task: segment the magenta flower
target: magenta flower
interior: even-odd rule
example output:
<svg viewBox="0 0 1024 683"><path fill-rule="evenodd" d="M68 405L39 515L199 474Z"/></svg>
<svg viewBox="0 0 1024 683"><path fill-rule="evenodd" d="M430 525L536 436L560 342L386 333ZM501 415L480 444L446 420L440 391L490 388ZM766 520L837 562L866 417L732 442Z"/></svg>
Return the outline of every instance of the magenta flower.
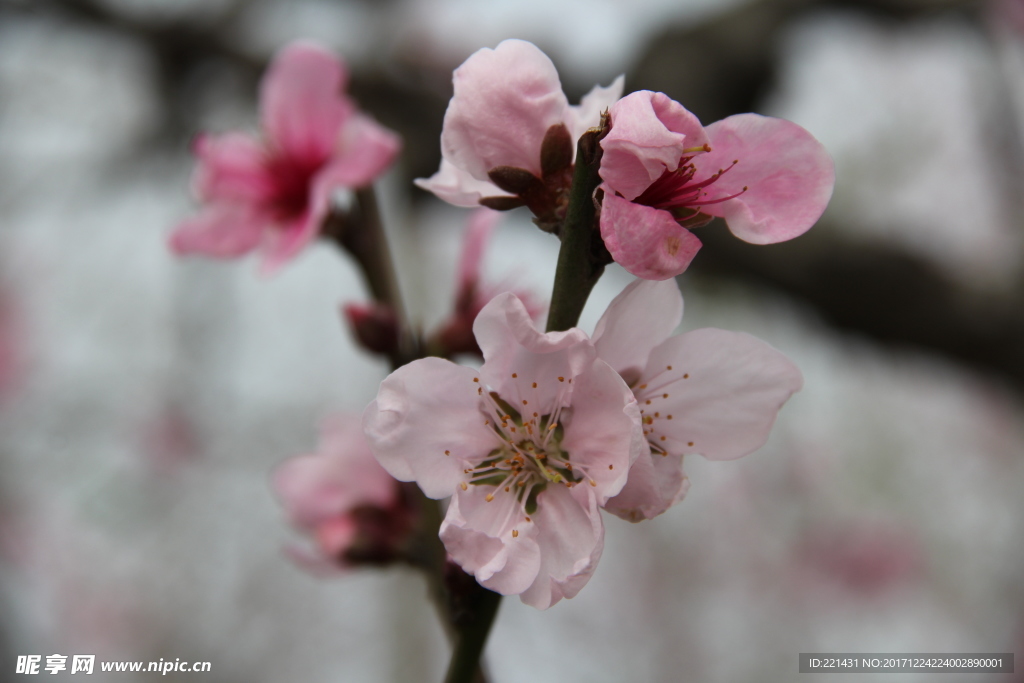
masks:
<svg viewBox="0 0 1024 683"><path fill-rule="evenodd" d="M632 522L655 517L682 499L690 485L682 469L683 455L700 454L712 460L728 460L744 456L764 445L781 405L803 385L800 370L781 353L751 335L710 328L670 336L682 319L683 300L674 281L656 282L636 280L614 300L597 325L593 339L599 357L616 369L631 388L639 406L648 447L633 465L625 487L604 508Z"/></svg>
<svg viewBox="0 0 1024 683"><path fill-rule="evenodd" d="M344 93L348 76L345 66L329 52L308 43L295 43L283 49L273 61L261 84L260 101L263 135L260 139L237 131L214 137L205 134L196 139L193 150L200 161L193 177L194 192L206 207L196 216L178 225L169 242L178 254L197 253L219 258L234 258L260 248L265 270L272 271L297 254L317 234L329 208L333 190L368 186L391 165L401 145L398 136L361 113Z"/></svg>
<svg viewBox="0 0 1024 683"><path fill-rule="evenodd" d="M830 199L834 183L834 164L822 145L802 127L784 120L752 114L733 115L704 128L693 114L661 92L639 91L622 98L610 108L611 130L602 141L603 154L600 171L604 193L600 217L600 232L612 257L632 274L645 279L662 280L683 273L702 244L689 230L722 216L735 236L757 245L785 241L806 232L820 217Z"/></svg>
<svg viewBox="0 0 1024 683"><path fill-rule="evenodd" d="M363 435L359 416L346 414L334 416L324 423L317 452L293 457L281 464L273 474L273 487L294 526L311 537L314 548L292 547L288 550L296 561L314 571L330 571L360 563L380 563L394 560L411 524L411 516L400 495L399 485L375 460Z"/></svg>
<svg viewBox="0 0 1024 683"><path fill-rule="evenodd" d="M603 550L603 525L598 508L623 487L628 469L643 447L639 412L630 390L612 368L596 358L594 346L580 329L542 334L535 327L523 303L508 292L493 299L478 316L473 329L486 361L479 371L436 358L420 359L395 371L382 384L376 400L366 410L363 425L373 451L384 468L401 481L416 481L427 496L434 498L453 496L439 534L451 558L485 587L506 595L519 594L524 603L543 609L578 592L589 579Z"/></svg>
<svg viewBox="0 0 1024 683"><path fill-rule="evenodd" d="M570 105L562 90L557 71L549 58L533 44L522 40L505 40L494 49L484 48L471 55L453 74L454 93L445 115L441 138L442 160L439 171L430 178L415 181L420 187L457 206L472 207L480 204L481 199L503 197L510 199L515 196L496 185L490 171L503 167L522 170L534 176L538 189L545 183L560 186L562 178L551 178L553 173L563 171L572 162L576 142L587 129L598 125L601 113L622 95L623 77L619 77L607 88L595 87L575 106ZM541 160L546 139L549 156L557 150L567 151L562 163ZM556 146L548 134L562 126L565 132Z"/></svg>

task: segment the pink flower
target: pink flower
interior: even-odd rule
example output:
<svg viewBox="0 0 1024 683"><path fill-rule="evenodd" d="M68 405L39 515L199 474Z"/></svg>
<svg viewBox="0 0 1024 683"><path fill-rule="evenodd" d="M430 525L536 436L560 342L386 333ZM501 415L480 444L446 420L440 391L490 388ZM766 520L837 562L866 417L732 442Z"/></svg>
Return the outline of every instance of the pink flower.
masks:
<svg viewBox="0 0 1024 683"><path fill-rule="evenodd" d="M600 231L611 256L631 273L644 279L665 280L684 271L702 244L688 228L701 226L717 216L724 218L733 234L750 243L763 244L785 241L804 233L820 218L830 198L834 182L834 165L822 145L802 127L787 121L753 114L734 115L704 128L693 114L663 94L640 90L621 99L611 107L611 130L601 143L603 150L600 172L604 194L600 217Z"/></svg>
<svg viewBox="0 0 1024 683"><path fill-rule="evenodd" d="M623 77L619 77L607 88L595 87L575 106L569 105L553 62L532 43L519 40L505 40L494 49L483 48L472 55L453 73L454 93L446 112L441 139L442 159L439 171L429 179L417 179L416 184L455 206L475 207L485 198L512 198L516 193L500 189L490 174L495 168L508 167L531 173L540 194L545 194L544 185L554 192L569 178L551 176L562 173L572 162L576 142L583 132L599 123L601 112L622 95ZM561 164L551 157L546 165L541 159L546 146L549 155L561 150ZM556 143L548 135L565 127Z"/></svg>
<svg viewBox="0 0 1024 683"><path fill-rule="evenodd" d="M207 206L196 216L178 225L169 242L177 254L196 253L219 258L233 258L261 248L265 270L272 271L297 254L317 233L330 207L331 193L338 188L366 187L389 167L401 146L398 136L359 112L344 92L348 76L345 66L329 52L310 44L296 42L277 54L261 83L260 100L263 134L259 139L237 131L214 137L205 134L196 139L193 150L199 161L193 180L195 194Z"/></svg>
<svg viewBox="0 0 1024 683"><path fill-rule="evenodd" d="M525 306L532 319L536 320L545 309L531 293L514 287L514 283L507 279L494 284L483 280L483 260L488 242L501 216L499 212L481 207L472 213L463 240L463 246L457 273L457 286L453 313L437 334L433 341L440 355L448 356L459 353L482 353L473 334L473 324L477 316L487 303L500 293L506 291L513 292Z"/></svg>
<svg viewBox="0 0 1024 683"><path fill-rule="evenodd" d="M479 371L436 358L418 360L397 370L384 380L376 400L365 410L364 427L372 449L383 467L400 481L416 481L427 496L434 498L453 496L439 534L451 558L485 587L506 595L519 594L524 603L543 609L578 592L589 579L603 550L603 526L598 508L622 488L628 468L643 447L638 409L629 389L611 367L596 358L594 346L580 329L543 334L534 327L524 303L508 292L491 301L477 318L473 329L486 361Z"/></svg>
<svg viewBox="0 0 1024 683"><path fill-rule="evenodd" d="M597 325L593 338L599 357L616 369L631 388L640 408L648 449L634 462L624 489L604 506L609 511L632 522L655 517L682 499L690 485L682 469L683 456L697 453L713 460L737 459L764 445L781 405L803 385L799 369L778 351L750 335L711 328L699 329L671 337L682 318L683 300L674 281L656 282L637 279L614 300Z"/></svg>
<svg viewBox="0 0 1024 683"><path fill-rule="evenodd" d="M359 416L353 415L335 415L324 424L316 453L292 457L280 465L273 475L273 487L294 526L308 534L314 542L314 550L291 548L290 552L299 563L314 571L331 570L360 563L381 563L396 560L400 544L409 530L411 518L401 495L399 485L375 460L363 435Z"/></svg>

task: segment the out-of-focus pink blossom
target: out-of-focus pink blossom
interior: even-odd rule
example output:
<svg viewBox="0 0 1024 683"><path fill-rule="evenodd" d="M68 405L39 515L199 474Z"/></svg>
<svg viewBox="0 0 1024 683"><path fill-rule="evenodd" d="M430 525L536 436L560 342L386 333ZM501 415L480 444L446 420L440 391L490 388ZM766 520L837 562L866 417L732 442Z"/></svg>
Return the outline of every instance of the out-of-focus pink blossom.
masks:
<svg viewBox="0 0 1024 683"><path fill-rule="evenodd" d="M399 485L375 460L363 435L359 416L343 414L334 416L324 424L316 452L291 458L280 465L273 475L273 487L293 526L309 535L315 548L290 548L291 555L300 563L315 571L330 570L362 563L384 563L398 559L399 546L409 531L411 518L402 498Z"/></svg>
<svg viewBox="0 0 1024 683"><path fill-rule="evenodd" d="M487 244L501 216L499 212L481 207L472 213L464 235L462 251L458 266L454 311L435 336L434 344L441 355L464 353L482 354L473 334L473 323L484 306L500 293L507 291L513 292L525 306L531 318L535 320L544 312L544 307L531 292L516 288L510 278L493 284L484 281L483 264Z"/></svg>
<svg viewBox="0 0 1024 683"><path fill-rule="evenodd" d="M807 532L797 548L797 556L801 563L805 581L809 578L824 579L850 591L856 598L878 595L898 585L924 576L925 558L918 535L896 523L884 523L860 520L843 524L822 525Z"/></svg>
<svg viewBox="0 0 1024 683"><path fill-rule="evenodd" d="M622 75L606 88L595 86L576 106L570 105L562 89L557 71L549 58L533 44L522 40L505 40L494 49L484 48L471 55L453 74L454 93L445 115L441 139L442 159L439 171L430 178L415 181L420 187L457 206L470 207L480 205L480 199L515 196L496 185L489 174L494 168L509 167L528 172L539 182L547 176L542 159L542 148L553 127L564 126L564 142L568 150L565 162L571 164L576 142L583 132L599 123L601 113L621 96L624 81ZM565 165L556 165L560 172Z"/></svg>
<svg viewBox="0 0 1024 683"><path fill-rule="evenodd" d="M375 456L392 475L403 481L416 481L427 496L438 499L453 495L439 533L451 558L487 588L506 595L519 594L523 602L542 609L576 594L591 577L603 548L603 525L598 508L623 487L626 473L643 446L639 415L632 393L611 366L596 358L594 346L581 330L539 333L524 304L507 292L492 300L477 317L473 328L485 360L479 371L436 358L420 359L400 368L383 381L377 399L365 410L364 427Z"/></svg>
<svg viewBox="0 0 1024 683"><path fill-rule="evenodd" d="M702 244L689 228L706 224L713 217L723 217L734 235L754 244L782 242L804 233L818 220L830 199L834 183L834 166L823 146L808 131L789 121L752 114L733 115L704 128L694 115L662 93L639 91L622 98L610 109L611 129L601 143L603 151L600 172L604 193L600 218L601 234L612 257L634 275L647 279L665 280L684 271Z"/></svg>
<svg viewBox="0 0 1024 683"><path fill-rule="evenodd" d="M337 189L368 186L391 165L401 146L398 136L361 113L344 92L348 77L344 64L328 51L307 43L295 43L281 50L263 78L259 97L263 137L234 132L218 136L200 135L193 145L199 163L193 178L194 191L204 206L200 213L178 225L169 242L177 254L197 253L220 258L234 258L260 248L265 270L272 271L297 254L317 234L330 206L331 193Z"/></svg>
<svg viewBox="0 0 1024 683"><path fill-rule="evenodd" d="M800 371L784 355L760 340L746 334L706 328L671 336L682 319L683 301L675 282L636 280L614 300L597 325L593 339L599 356L615 369L630 386L639 406L648 449L634 462L624 489L604 506L612 513L632 521L654 518L683 498L690 484L682 469L683 455L700 454L715 461L739 458L763 446L782 404L803 385Z"/></svg>

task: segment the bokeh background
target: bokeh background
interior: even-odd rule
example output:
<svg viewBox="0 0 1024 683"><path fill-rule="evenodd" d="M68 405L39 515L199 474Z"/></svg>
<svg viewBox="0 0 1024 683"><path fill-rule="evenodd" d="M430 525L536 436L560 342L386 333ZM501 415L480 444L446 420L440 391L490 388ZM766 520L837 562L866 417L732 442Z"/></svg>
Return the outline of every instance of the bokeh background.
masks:
<svg viewBox="0 0 1024 683"><path fill-rule="evenodd" d="M628 89L662 89L708 122L743 110L788 117L812 131L835 156L838 178L833 202L817 228L791 243L752 248L715 224L700 231L706 245L680 283L686 300L685 329L714 326L751 332L780 348L804 370L807 386L786 405L767 446L739 462L686 461L693 486L687 500L658 519L635 526L607 516L607 546L597 574L579 596L542 613L506 599L486 653L494 681L831 681L797 672L797 652L1013 652L1024 672L1024 139L1024 3L945 0L633 0L365 0L0 0L0 681L15 680L16 654L93 653L99 660L210 660L212 673L178 675L206 681L440 681L448 650L419 576L401 568L314 579L289 562L280 549L294 537L269 489L269 473L283 458L314 449L318 421L335 410L362 411L387 368L358 350L339 321L338 306L366 298L354 265L328 245L316 245L274 278L260 278L254 263L175 260L164 246L172 226L190 212L188 142L198 131L255 128L257 78L276 48L297 37L315 38L341 53L353 69L352 94L368 111L405 137L404 156L379 189L409 306L425 325L439 320L451 304L454 265L466 215L411 187L410 179L435 171L451 70L475 50L512 36L533 40L555 60L571 100L624 72ZM550 292L557 242L514 211L500 226L487 262L492 279L508 276L544 297ZM588 330L630 277L612 265L583 316ZM909 683L929 677L848 674L844 680ZM947 675L949 680L1020 681L1017 675ZM108 674L124 683L154 675Z"/></svg>

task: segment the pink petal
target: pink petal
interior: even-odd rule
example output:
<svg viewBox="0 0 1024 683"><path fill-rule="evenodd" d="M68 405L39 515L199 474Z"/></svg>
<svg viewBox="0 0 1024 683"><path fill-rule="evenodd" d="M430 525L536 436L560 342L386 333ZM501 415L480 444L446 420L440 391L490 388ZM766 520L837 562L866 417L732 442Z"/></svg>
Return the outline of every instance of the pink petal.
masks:
<svg viewBox="0 0 1024 683"><path fill-rule="evenodd" d="M334 184L341 187L357 188L369 185L389 168L401 149L401 138L394 132L382 126L366 115L356 112L344 125L335 155L321 174L329 176Z"/></svg>
<svg viewBox="0 0 1024 683"><path fill-rule="evenodd" d="M215 204L206 208L197 215L180 223L170 237L170 246L176 254L201 254L212 257L225 259L238 257L252 251L261 243L267 225L265 217L247 205Z"/></svg>
<svg viewBox="0 0 1024 683"><path fill-rule="evenodd" d="M704 213L725 218L730 229L737 237L755 244L769 244L791 239L807 231L822 215L832 194L835 177L832 159L822 145L805 129L789 121L752 114L733 115L707 127L712 152L697 156L693 161L698 170L696 178L701 179L729 166L736 159L738 163L707 189L711 198L743 193L734 199L701 207Z"/></svg>
<svg viewBox="0 0 1024 683"><path fill-rule="evenodd" d="M501 217L501 213L484 208L479 208L471 214L463 239L463 245L458 267L458 283L457 287L460 292L469 288L477 288L481 278L482 263L485 249L492 233Z"/></svg>
<svg viewBox="0 0 1024 683"><path fill-rule="evenodd" d="M456 206L471 208L479 206L480 199L484 197L511 196L488 181L478 180L465 171L457 167L443 157L439 169L431 178L420 178L413 181L421 189L434 193L440 199Z"/></svg>
<svg viewBox="0 0 1024 683"><path fill-rule="evenodd" d="M586 486L578 486L570 490L560 486L550 486L538 496L536 513L532 517L538 531L536 539L541 555L541 564L535 581L520 597L522 602L539 609L546 609L561 599L574 597L590 579L603 551L604 529L592 490Z"/></svg>
<svg viewBox="0 0 1024 683"><path fill-rule="evenodd" d="M495 487L472 486L466 491L458 490L452 499L440 530L440 536L450 557L485 587L505 595L520 594L536 580L541 561L539 548L534 538L537 533L536 524L525 521L520 505L514 496L497 494L489 503L485 498Z"/></svg>
<svg viewBox="0 0 1024 683"><path fill-rule="evenodd" d="M621 98L624 87L624 75L619 75L609 86L605 87L595 85L588 94L582 98L579 105L569 106L569 116L566 122L573 140L578 140L588 129L596 127L600 124L601 114Z"/></svg>
<svg viewBox="0 0 1024 683"><path fill-rule="evenodd" d="M453 494L458 484L466 478L467 458L488 453L497 444L495 436L484 424L477 391L481 384L472 381L480 375L474 370L435 357L415 361L396 370L381 383L377 399L368 406L363 416L363 427L374 454L382 466L393 476L402 481L416 481L428 497L443 498Z"/></svg>
<svg viewBox="0 0 1024 683"><path fill-rule="evenodd" d="M599 506L620 491L625 483L630 466L645 448L645 441L640 420L640 413L632 392L615 371L603 360L596 360L591 369L577 378L572 401L572 415L566 426L561 448L569 454L570 461L584 474L584 480L577 486L591 486Z"/></svg>
<svg viewBox="0 0 1024 683"><path fill-rule="evenodd" d="M512 166L526 169L541 176L540 157L541 144L549 127L566 121L568 104L562 89L556 69L548 57L533 44L520 40L505 40L494 49L483 48L472 55L453 73L454 93L445 115L441 140L443 156L478 180L487 180L488 171L497 166Z"/></svg>
<svg viewBox="0 0 1024 683"><path fill-rule="evenodd" d="M193 143L193 152L199 160L193 178L193 189L199 199L205 202L221 201L258 203L268 197L273 191L273 181L266 169L267 153L262 144L242 133L229 133L221 136L199 135Z"/></svg>
<svg viewBox="0 0 1024 683"><path fill-rule="evenodd" d="M701 246L700 240L688 230L684 228L666 211L630 202L606 192L603 200L600 217L601 234L605 244L615 261L636 277L652 280L666 280L684 272Z"/></svg>
<svg viewBox="0 0 1024 683"><path fill-rule="evenodd" d="M600 144L604 150L599 173L607 188L631 201L640 195L667 170L675 170L686 148L699 147L707 143L708 139L697 117L666 95L649 91L639 91L623 97L610 108L612 129Z"/></svg>
<svg viewBox="0 0 1024 683"><path fill-rule="evenodd" d="M610 365L629 383L633 383L646 365L651 350L670 336L682 320L683 300L675 280L656 281L639 279L631 283L611 303L597 324L592 338L599 357Z"/></svg>
<svg viewBox="0 0 1024 683"><path fill-rule="evenodd" d="M282 226L277 226L266 233L262 253L261 275L268 276L274 274L284 265L297 256L309 242L313 240L318 233L324 216L326 213L327 199L320 199L315 206L311 206L306 212Z"/></svg>
<svg viewBox="0 0 1024 683"><path fill-rule="evenodd" d="M309 161L321 161L332 154L343 122L350 116L353 106L343 93L348 77L346 67L329 51L308 43L292 43L276 55L261 83L260 102L262 124L270 142L282 153L297 159Z"/></svg>
<svg viewBox="0 0 1024 683"><path fill-rule="evenodd" d="M396 499L396 482L376 461L362 432L361 419L355 415L335 415L322 426L320 442L315 453L293 457L285 461L275 470L272 480L273 489L285 508L294 525L310 529L361 505L388 506Z"/></svg>
<svg viewBox="0 0 1024 683"><path fill-rule="evenodd" d="M528 400L535 406L554 407L557 396L568 397L570 389L567 383L590 367L595 357L595 350L584 332L575 328L562 332L542 333L538 331L526 307L514 294L504 293L497 296L479 313L473 326L474 334L486 360L481 370L482 380L505 399L520 405L522 400Z"/></svg>
<svg viewBox="0 0 1024 683"><path fill-rule="evenodd" d="M681 500L688 491L690 483L682 469L682 455L672 453L662 455L646 449L631 467L626 484L618 495L612 498L604 505L604 509L621 518L633 522L651 519L661 514Z"/></svg>
<svg viewBox="0 0 1024 683"><path fill-rule="evenodd" d="M652 384L648 392L653 402L649 410L656 410L664 416L671 414L673 419L657 419L653 426L656 434L667 436L667 441L656 443L673 453L699 453L712 460L729 460L749 454L764 444L781 407L790 396L802 387L802 377L798 368L779 351L750 335L706 327L671 338L653 350L641 380ZM638 389L637 397L642 406L645 402L645 394Z"/></svg>

